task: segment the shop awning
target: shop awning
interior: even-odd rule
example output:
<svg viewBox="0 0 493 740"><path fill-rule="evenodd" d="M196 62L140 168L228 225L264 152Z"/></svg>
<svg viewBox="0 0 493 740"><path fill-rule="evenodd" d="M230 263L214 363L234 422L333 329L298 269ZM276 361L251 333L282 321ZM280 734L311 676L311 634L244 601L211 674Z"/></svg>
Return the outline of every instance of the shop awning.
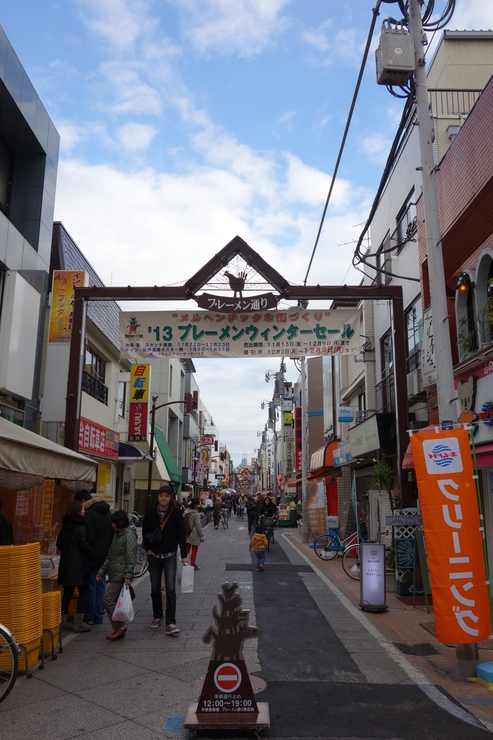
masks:
<svg viewBox="0 0 493 740"><path fill-rule="evenodd" d="M98 462L60 445L0 417L0 467L11 471L31 474L49 478L56 478L89 482L96 480Z"/></svg>
<svg viewBox="0 0 493 740"><path fill-rule="evenodd" d="M118 461L127 464L131 464L141 462L148 462L152 461L151 455L146 451L127 442L119 442L119 454Z"/></svg>
<svg viewBox="0 0 493 740"><path fill-rule="evenodd" d="M154 432L154 438L166 466L170 481L181 485L182 477L163 433L158 427L155 427Z"/></svg>
<svg viewBox="0 0 493 740"><path fill-rule="evenodd" d="M314 452L310 458L310 467L307 478L310 480L317 478L328 477L341 477L342 471L334 466L334 458L333 454L338 446L338 441L336 440L325 445Z"/></svg>

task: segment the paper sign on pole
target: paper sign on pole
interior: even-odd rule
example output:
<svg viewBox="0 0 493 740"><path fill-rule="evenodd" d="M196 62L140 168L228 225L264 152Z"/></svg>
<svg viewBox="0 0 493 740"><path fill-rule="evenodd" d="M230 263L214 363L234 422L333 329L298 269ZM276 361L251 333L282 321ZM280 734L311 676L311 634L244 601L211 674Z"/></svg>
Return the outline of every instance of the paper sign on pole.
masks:
<svg viewBox="0 0 493 740"><path fill-rule="evenodd" d="M438 641L455 644L465 644L487 640L491 631L489 600L474 474L468 434L464 428L454 430L417 432L411 435L411 444L415 465L425 537L435 617L436 637Z"/></svg>

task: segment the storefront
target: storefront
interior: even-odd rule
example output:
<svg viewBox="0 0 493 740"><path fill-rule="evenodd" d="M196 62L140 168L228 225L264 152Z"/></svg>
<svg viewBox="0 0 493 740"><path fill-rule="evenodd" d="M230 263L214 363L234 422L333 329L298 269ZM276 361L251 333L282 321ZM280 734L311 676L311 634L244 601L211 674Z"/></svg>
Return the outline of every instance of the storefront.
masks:
<svg viewBox="0 0 493 740"><path fill-rule="evenodd" d="M337 480L342 474L335 464L334 455L338 447L338 441L333 441L316 450L311 456L310 461L310 468L307 477L309 481L323 482L326 504L326 515L338 516L338 485Z"/></svg>
<svg viewBox="0 0 493 740"><path fill-rule="evenodd" d="M97 479L97 462L83 455L68 449L0 417L0 499L2 503L2 512L12 521L16 545L39 541L41 554L56 554L55 541L61 526L61 520L76 491L83 488L92 489Z"/></svg>

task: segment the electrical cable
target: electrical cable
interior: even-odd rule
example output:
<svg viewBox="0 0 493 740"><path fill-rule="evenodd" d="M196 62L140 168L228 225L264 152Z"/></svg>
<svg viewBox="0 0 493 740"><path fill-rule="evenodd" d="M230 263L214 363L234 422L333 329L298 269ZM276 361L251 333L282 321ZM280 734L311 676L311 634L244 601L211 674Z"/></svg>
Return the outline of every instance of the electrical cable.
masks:
<svg viewBox="0 0 493 740"><path fill-rule="evenodd" d="M344 132L327 197L323 211L318 231L303 284L306 285L308 277L319 241L326 214L331 197L345 145L354 110L362 80L377 18L379 14L379 10L382 0L377 0L376 6L373 10L373 17L368 36L359 73Z"/></svg>

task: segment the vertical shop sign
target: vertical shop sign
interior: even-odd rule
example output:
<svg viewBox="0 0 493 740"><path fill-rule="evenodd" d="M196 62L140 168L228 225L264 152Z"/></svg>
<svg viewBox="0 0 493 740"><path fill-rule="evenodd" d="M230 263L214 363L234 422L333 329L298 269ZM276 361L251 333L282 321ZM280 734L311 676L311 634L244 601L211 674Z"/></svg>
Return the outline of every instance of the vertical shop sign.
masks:
<svg viewBox="0 0 493 740"><path fill-rule="evenodd" d="M294 462L294 445L292 439L285 439L285 451L286 471L286 475L289 476L293 472Z"/></svg>
<svg viewBox="0 0 493 740"><path fill-rule="evenodd" d="M107 503L114 505L114 498L112 494L112 465L109 463L103 462L98 464L97 473L97 480L96 484L98 497L104 497Z"/></svg>
<svg viewBox="0 0 493 740"><path fill-rule="evenodd" d="M52 527L52 521L54 497L55 485L54 479L49 479L45 478L43 482L42 505L42 511L41 513L44 532L49 532Z"/></svg>
<svg viewBox="0 0 493 740"><path fill-rule="evenodd" d="M128 441L135 442L146 441L148 437L149 396L151 368L150 364L143 364L141 363L132 365L131 369L129 409Z"/></svg>
<svg viewBox="0 0 493 740"><path fill-rule="evenodd" d="M410 436L420 500L433 599L437 641L462 645L487 640L491 631L489 602L474 473L468 435L465 429L417 432Z"/></svg>
<svg viewBox="0 0 493 740"><path fill-rule="evenodd" d="M302 469L302 409L298 405L295 409L294 423L295 435L295 469L300 472Z"/></svg>
<svg viewBox="0 0 493 740"><path fill-rule="evenodd" d="M70 343L72 331L74 300L74 287L84 287L85 283L85 271L75 271L55 270L53 273L52 296L50 315L49 338L49 343Z"/></svg>

